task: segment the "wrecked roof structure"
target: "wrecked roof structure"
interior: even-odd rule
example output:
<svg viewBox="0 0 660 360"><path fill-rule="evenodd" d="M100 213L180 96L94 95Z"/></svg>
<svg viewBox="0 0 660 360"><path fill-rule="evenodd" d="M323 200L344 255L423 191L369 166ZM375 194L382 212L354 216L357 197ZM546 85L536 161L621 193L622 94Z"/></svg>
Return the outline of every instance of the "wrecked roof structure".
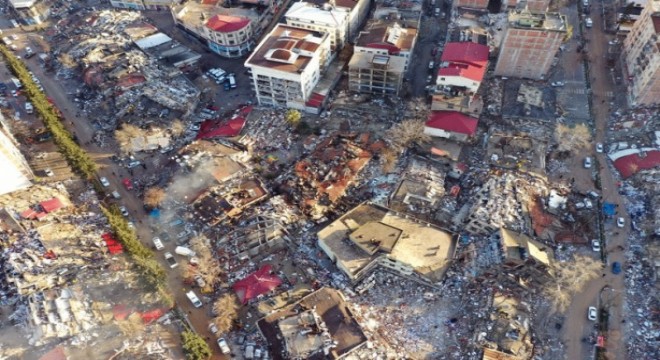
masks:
<svg viewBox="0 0 660 360"><path fill-rule="evenodd" d="M422 221L378 205L363 203L342 216L317 233L319 246L354 283L381 266L402 275L422 282L431 284L440 281L449 265L455 251L456 240L453 234Z"/></svg>
<svg viewBox="0 0 660 360"><path fill-rule="evenodd" d="M198 219L207 225L214 225L221 221L227 217L236 217L247 207L267 197L268 193L258 178L249 179L240 177L231 179L219 186L213 187L202 194L193 202L193 207Z"/></svg>
<svg viewBox="0 0 660 360"><path fill-rule="evenodd" d="M530 326L531 318L529 305L513 297L497 292L493 297L493 312L491 312L489 326L486 332L485 338L481 339L485 350L495 350L493 351L485 351L483 359L530 359L533 351L532 336ZM508 355L504 357L491 357L498 355L499 352Z"/></svg>
<svg viewBox="0 0 660 360"><path fill-rule="evenodd" d="M282 280L278 276L271 274L271 265L263 265L260 269L241 280L235 283L232 287L241 302L245 304L261 295L270 292L282 284Z"/></svg>
<svg viewBox="0 0 660 360"><path fill-rule="evenodd" d="M556 117L556 93L554 89L549 87L545 87L541 88L533 85L528 85L524 82L520 80L509 79L504 82L504 92L502 100L502 116L506 119L519 119L546 122L555 121Z"/></svg>
<svg viewBox="0 0 660 360"><path fill-rule="evenodd" d="M292 359L308 359L312 360L331 359L342 359L365 344L367 340L365 335L341 293L337 290L329 288L322 288L305 297L298 302L281 309L259 320L257 324L261 333L267 340L272 351L271 355L275 360Z"/></svg>
<svg viewBox="0 0 660 360"><path fill-rule="evenodd" d="M493 165L503 168L514 170L525 171L541 175L545 174L547 143L537 137L533 137L528 134L519 132L513 133L504 133L493 130L488 138L487 157Z"/></svg>
<svg viewBox="0 0 660 360"><path fill-rule="evenodd" d="M388 204L388 208L401 212L407 212L426 220L430 220L432 214L438 207L441 199L445 194L444 184L445 174L438 170L436 166L420 158L413 158L404 172L404 175L396 188L389 197Z"/></svg>
<svg viewBox="0 0 660 360"><path fill-rule="evenodd" d="M230 259L239 259L251 258L267 254L285 247L286 243L291 242L288 231L280 221L264 214L261 214L249 219L242 221L238 226L234 226L228 233L220 238L218 242Z"/></svg>

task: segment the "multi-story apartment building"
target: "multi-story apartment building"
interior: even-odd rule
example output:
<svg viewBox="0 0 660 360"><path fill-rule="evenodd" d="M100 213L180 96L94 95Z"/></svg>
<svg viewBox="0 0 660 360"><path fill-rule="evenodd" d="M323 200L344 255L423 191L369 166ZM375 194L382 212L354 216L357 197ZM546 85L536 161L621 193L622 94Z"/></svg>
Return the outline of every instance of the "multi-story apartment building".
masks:
<svg viewBox="0 0 660 360"><path fill-rule="evenodd" d="M416 28L409 28L403 27L400 23L387 20L373 19L369 20L363 31L361 31L354 45L354 53L366 53L387 56L392 58L396 57L404 59L404 72L408 70L408 66L417 41L418 31Z"/></svg>
<svg viewBox="0 0 660 360"><path fill-rule="evenodd" d="M297 2L290 7L285 16L287 24L291 26L324 32L329 34L332 52L336 52L342 49L347 40L349 20L349 12L339 10L333 7L328 2L321 7L305 2Z"/></svg>
<svg viewBox="0 0 660 360"><path fill-rule="evenodd" d="M309 100L313 90L319 81L330 59L330 36L326 33L279 24L278 24L261 42L245 63L251 73L254 88L259 104L293 108L305 111L305 102Z"/></svg>
<svg viewBox="0 0 660 360"><path fill-rule="evenodd" d="M254 47L256 37L260 34L264 23L263 21L266 16L266 11L258 12L256 7L247 7L225 8L216 4L210 5L189 2L182 6L172 8L172 15L177 26L204 42L211 50L221 56L229 58L237 58L248 54Z"/></svg>
<svg viewBox="0 0 660 360"><path fill-rule="evenodd" d="M332 8L333 10L346 13L348 17L347 22L348 20L347 33L348 39L353 39L359 32L361 25L365 20L369 12L369 8L371 0L302 0L308 3L313 4L321 8L326 9Z"/></svg>
<svg viewBox="0 0 660 360"><path fill-rule="evenodd" d="M639 18L634 24L631 30L626 37L623 44L625 64L624 68L627 72L628 88L628 95L630 103L635 106L648 106L660 104L660 0L649 0Z"/></svg>
<svg viewBox="0 0 660 360"><path fill-rule="evenodd" d="M143 1L141 0L110 0L111 7L112 6L118 8L124 9L139 10L144 10L146 9Z"/></svg>
<svg viewBox="0 0 660 360"><path fill-rule="evenodd" d="M349 90L364 93L398 95L399 93L405 72L405 60L399 57L369 53L354 53L349 63Z"/></svg>
<svg viewBox="0 0 660 360"><path fill-rule="evenodd" d="M34 177L30 168L26 160L17 147L14 139L4 126L4 117L0 113L0 169L2 169L2 181L0 181L0 195L8 193L28 187L32 185L30 180Z"/></svg>
<svg viewBox="0 0 660 360"><path fill-rule="evenodd" d="M40 24L46 20L50 14L51 1L47 0L9 0L8 4L12 12L19 18L29 25Z"/></svg>
<svg viewBox="0 0 660 360"><path fill-rule="evenodd" d="M558 13L532 14L525 10L515 10L508 13L508 25L499 50L499 55L495 70L495 75L533 79L543 79L551 67L554 58L567 33L568 24L565 16Z"/></svg>

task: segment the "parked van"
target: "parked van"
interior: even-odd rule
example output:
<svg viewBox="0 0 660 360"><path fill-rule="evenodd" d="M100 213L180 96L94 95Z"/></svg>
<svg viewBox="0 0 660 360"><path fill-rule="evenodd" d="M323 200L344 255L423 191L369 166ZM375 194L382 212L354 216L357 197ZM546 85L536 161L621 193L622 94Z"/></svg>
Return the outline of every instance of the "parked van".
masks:
<svg viewBox="0 0 660 360"><path fill-rule="evenodd" d="M183 246L177 246L175 249L175 253L179 255L190 257L194 257L196 254L195 252L188 248Z"/></svg>
<svg viewBox="0 0 660 360"><path fill-rule="evenodd" d="M17 89L21 89L22 87L22 83L16 78L11 78L12 83L14 84Z"/></svg>
<svg viewBox="0 0 660 360"><path fill-rule="evenodd" d="M189 299L195 308L199 308L203 306L203 304L194 292L194 291L190 290L192 291L187 292L186 295Z"/></svg>
<svg viewBox="0 0 660 360"><path fill-rule="evenodd" d="M236 80L235 81L235 76L232 74L231 73L228 77L229 83L231 88L233 89L237 87Z"/></svg>

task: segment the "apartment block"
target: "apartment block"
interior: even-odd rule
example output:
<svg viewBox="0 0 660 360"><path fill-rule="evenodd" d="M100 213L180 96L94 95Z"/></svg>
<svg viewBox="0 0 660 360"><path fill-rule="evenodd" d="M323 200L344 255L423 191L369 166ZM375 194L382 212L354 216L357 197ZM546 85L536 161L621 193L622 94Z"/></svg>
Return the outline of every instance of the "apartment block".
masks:
<svg viewBox="0 0 660 360"><path fill-rule="evenodd" d="M498 59L495 70L495 75L533 79L544 79L552 64L554 58L567 33L567 21L565 16L557 13L533 14L526 10L514 10L508 13L508 26L500 46Z"/></svg>
<svg viewBox="0 0 660 360"><path fill-rule="evenodd" d="M225 8L219 3L206 2L202 4L189 2L184 5L172 8L172 15L177 26L200 40L207 45L209 49L221 56L228 58L237 58L246 55L254 48L256 39L261 32L268 11L259 12L256 6L245 6L230 8Z"/></svg>
<svg viewBox="0 0 660 360"><path fill-rule="evenodd" d="M363 31L361 31L354 45L354 53L367 53L392 57L396 57L404 59L405 66L404 71L408 71L408 67L418 36L418 31L416 28L406 27L399 23L388 20L373 19L368 21Z"/></svg>
<svg viewBox="0 0 660 360"><path fill-rule="evenodd" d="M359 32L362 24L365 20L369 12L371 0L303 0L303 2L311 4L321 9L328 11L344 12L347 16L347 35L348 39L353 39ZM294 3L293 8L296 4Z"/></svg>
<svg viewBox="0 0 660 360"><path fill-rule="evenodd" d="M43 22L50 16L50 9L52 2L49 0L9 0L8 4L13 13L29 25L41 24Z"/></svg>
<svg viewBox="0 0 660 360"><path fill-rule="evenodd" d="M332 51L335 52L341 49L347 41L349 20L349 12L338 10L327 3L320 7L310 3L304 2L295 2L289 9L285 15L286 23L291 26L328 33L330 37L331 47Z"/></svg>
<svg viewBox="0 0 660 360"><path fill-rule="evenodd" d="M251 71L254 88L259 104L305 110L305 102L311 98L312 91L317 84L330 59L330 36L326 33L294 27L288 25L278 24L261 42L245 63L246 67Z"/></svg>
<svg viewBox="0 0 660 360"><path fill-rule="evenodd" d="M381 55L369 53L354 53L349 63L349 90L364 93L398 95L401 87L405 71L406 62L403 58L386 55Z"/></svg>
<svg viewBox="0 0 660 360"><path fill-rule="evenodd" d="M660 104L660 0L649 0L641 14L626 37L623 44L625 64L624 68L627 73L629 102L634 106L650 106Z"/></svg>
<svg viewBox="0 0 660 360"><path fill-rule="evenodd" d="M8 193L28 187L32 185L30 180L34 177L30 168L26 160L18 148L16 142L11 135L2 124L5 118L0 113L0 169L2 169L2 181L0 181L0 195Z"/></svg>

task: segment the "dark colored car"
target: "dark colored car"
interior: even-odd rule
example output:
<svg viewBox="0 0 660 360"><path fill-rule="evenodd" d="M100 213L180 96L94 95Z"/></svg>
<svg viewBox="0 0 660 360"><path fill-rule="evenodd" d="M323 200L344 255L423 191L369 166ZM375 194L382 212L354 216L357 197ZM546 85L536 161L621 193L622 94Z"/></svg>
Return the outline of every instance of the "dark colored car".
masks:
<svg viewBox="0 0 660 360"><path fill-rule="evenodd" d="M621 273L621 264L618 262L613 262L612 265L612 272L613 274L617 274Z"/></svg>
<svg viewBox="0 0 660 360"><path fill-rule="evenodd" d="M168 233L164 232L159 235L160 239L164 242L168 242L171 241L171 238Z"/></svg>

